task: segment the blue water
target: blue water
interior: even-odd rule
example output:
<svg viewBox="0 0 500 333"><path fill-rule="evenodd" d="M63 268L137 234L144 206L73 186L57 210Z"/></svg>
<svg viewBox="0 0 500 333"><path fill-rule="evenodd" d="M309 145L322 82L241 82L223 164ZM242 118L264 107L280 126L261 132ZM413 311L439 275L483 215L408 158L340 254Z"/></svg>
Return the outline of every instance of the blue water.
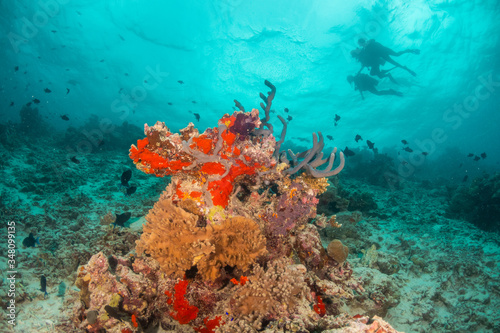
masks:
<svg viewBox="0 0 500 333"><path fill-rule="evenodd" d="M269 1L218 0L214 1L55 0L37 1L0 1L0 78L0 110L2 169L6 172L2 186L2 209L12 209L15 202L49 202L65 189L41 187L60 172L69 177L71 193L76 197L98 191L92 184L108 178L97 201L115 200L118 214L132 206L134 195L124 198L118 186L120 173L134 166L127 157L129 147L141 138L144 125L163 121L174 133L192 121L200 131L214 126L222 115L236 110L233 100L237 99L248 110L259 108L259 92L268 92L263 80L272 82L278 91L272 105L271 117L278 137L281 129L277 116L289 117L285 146L298 150L311 148L311 133L321 131L329 148L350 149L356 154L347 158L344 174L397 193L400 189L389 180L421 182L427 190L448 189L451 208L461 212L451 216L472 222L481 229L494 233L500 229L499 181L493 177L500 171L500 4L497 0L453 1L343 1L331 0L292 2L283 0ZM387 78L378 78L377 90L396 90L404 96L377 96L365 90L363 99L346 77L357 74L362 65L350 56L361 38L372 39L395 51L418 49L420 54L407 53L392 58L416 73L413 77L408 71L385 64L381 69L389 69L397 84ZM135 193L144 200L144 215L164 187L160 180L152 180L134 170L133 182L150 181ZM359 169L383 155L386 159L383 180L374 180L373 170ZM470 190L469 196L482 197L484 207L467 206L468 198L450 200L459 189ZM86 212L95 218L107 213L106 207L94 212L90 203ZM87 173L89 162L102 169L103 174ZM22 211L5 215L22 221ZM50 214L33 207L29 214ZM12 156L23 156L20 162L8 163ZM368 148L367 140L375 144L376 151ZM23 238L31 232L27 227L19 237ZM46 162L43 169L38 163L43 158Z"/></svg>

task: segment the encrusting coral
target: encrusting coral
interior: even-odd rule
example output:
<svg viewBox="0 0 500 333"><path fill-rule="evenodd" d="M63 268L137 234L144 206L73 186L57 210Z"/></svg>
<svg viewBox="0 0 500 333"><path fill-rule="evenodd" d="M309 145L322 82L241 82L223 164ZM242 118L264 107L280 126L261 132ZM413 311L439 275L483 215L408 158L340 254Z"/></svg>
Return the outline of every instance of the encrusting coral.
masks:
<svg viewBox="0 0 500 333"><path fill-rule="evenodd" d="M326 178L338 174L344 166L344 157L341 151L339 165L333 169L337 149L323 159L324 140L321 133L313 134L313 147L303 152L280 151L288 125L282 117L278 117L283 126L279 141L274 136L274 128L270 122L270 108L277 89L269 81L264 82L271 90L266 95L260 94L265 117L260 119L258 110L245 111L243 105L235 100L238 111L223 116L215 127L200 133L192 123L177 133L172 133L164 123L158 122L152 127L145 125L146 137L130 148L130 156L139 170L158 176L171 176L171 182L147 216L141 237L136 243L136 255L126 258L97 254L80 270L77 285L81 290L82 307L78 308L74 319L75 325L90 332L129 332L154 330L157 325L168 331L187 332L219 332L296 331L307 332L356 327L356 332L371 332L375 325L387 332L397 332L378 319L368 326L368 317L351 317L340 312L345 302L353 298L354 292L363 293L363 288L352 273L345 248L336 246L328 251L322 245L318 229L311 221L315 218L318 195L325 192L329 184Z"/></svg>

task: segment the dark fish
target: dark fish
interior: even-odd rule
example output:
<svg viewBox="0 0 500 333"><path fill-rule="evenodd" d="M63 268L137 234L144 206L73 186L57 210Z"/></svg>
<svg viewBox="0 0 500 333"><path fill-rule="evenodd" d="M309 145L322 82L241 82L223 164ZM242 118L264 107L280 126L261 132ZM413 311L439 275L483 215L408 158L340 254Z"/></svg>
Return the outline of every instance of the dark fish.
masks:
<svg viewBox="0 0 500 333"><path fill-rule="evenodd" d="M29 107L30 105L31 107L32 102L29 102L25 105Z"/></svg>
<svg viewBox="0 0 500 333"><path fill-rule="evenodd" d="M40 100L35 98L34 100L33 98L33 102L36 104L39 104L40 102Z"/></svg>
<svg viewBox="0 0 500 333"><path fill-rule="evenodd" d="M487 156L485 152L484 151L481 155L480 154L481 158L485 159Z"/></svg>
<svg viewBox="0 0 500 333"><path fill-rule="evenodd" d="M108 305L107 304L104 308L106 312L107 312L109 316L114 318L120 321L122 321L122 318L126 316L128 316L127 315L117 309L112 307Z"/></svg>
<svg viewBox="0 0 500 333"><path fill-rule="evenodd" d="M460 163L459 167L460 169L463 165L463 163Z"/></svg>
<svg viewBox="0 0 500 333"><path fill-rule="evenodd" d="M10 107L14 106L14 102L11 102L10 105Z"/></svg>
<svg viewBox="0 0 500 333"><path fill-rule="evenodd" d="M104 62L104 59L101 59L100 61L101 63Z"/></svg>
<svg viewBox="0 0 500 333"><path fill-rule="evenodd" d="M198 103L197 102L193 100L192 103L194 104Z"/></svg>
<svg viewBox="0 0 500 333"><path fill-rule="evenodd" d="M407 165L408 163L408 162L403 160L401 163L403 165Z"/></svg>
<svg viewBox="0 0 500 333"><path fill-rule="evenodd" d="M422 155L427 156L428 156L429 153L427 152L422 152Z"/></svg>
<svg viewBox="0 0 500 333"><path fill-rule="evenodd" d="M117 214L115 214L116 218L114 223L112 224L116 226L124 227L124 224L130 219L131 215L130 211L119 215Z"/></svg>
<svg viewBox="0 0 500 333"><path fill-rule="evenodd" d="M411 152L410 153L414 151L410 148L409 147L405 147L403 150L407 152Z"/></svg>
<svg viewBox="0 0 500 333"><path fill-rule="evenodd" d="M52 33L56 33L58 31L54 30L51 30Z"/></svg>
<svg viewBox="0 0 500 333"><path fill-rule="evenodd" d="M136 192L137 187L136 186L132 186L128 188L127 187L126 194L129 195L130 195Z"/></svg>
<svg viewBox="0 0 500 333"><path fill-rule="evenodd" d="M170 102L166 103L171 106L172 105L174 105Z"/></svg>
<svg viewBox="0 0 500 333"><path fill-rule="evenodd" d="M100 143L97 144L98 147L102 147L105 143L105 142L106 141L102 140L98 142Z"/></svg>
<svg viewBox="0 0 500 333"><path fill-rule="evenodd" d="M334 138L330 135L325 136L330 140L333 141Z"/></svg>
<svg viewBox="0 0 500 333"><path fill-rule="evenodd" d="M374 143L369 140L366 141L366 142L369 148L370 149L374 149L374 144L376 143Z"/></svg>
<svg viewBox="0 0 500 333"><path fill-rule="evenodd" d="M466 156L468 157L472 157L475 155L472 153L470 153Z"/></svg>
<svg viewBox="0 0 500 333"><path fill-rule="evenodd" d="M46 93L51 93L51 90L47 88L45 88L44 91Z"/></svg>
<svg viewBox="0 0 500 333"><path fill-rule="evenodd" d="M405 140L401 140L401 142L405 145L407 145L409 143Z"/></svg>
<svg viewBox="0 0 500 333"><path fill-rule="evenodd" d="M80 164L81 163L80 160L77 159L76 156L74 156L70 158L71 161L76 164Z"/></svg>
<svg viewBox="0 0 500 333"><path fill-rule="evenodd" d="M468 179L468 175L465 175L462 181L462 182L466 182Z"/></svg>
<svg viewBox="0 0 500 333"><path fill-rule="evenodd" d="M124 73L125 76L129 76L129 74L128 73Z"/></svg>
<svg viewBox="0 0 500 333"><path fill-rule="evenodd" d="M19 70L19 66L15 66L14 69L15 73L16 72Z"/></svg>
<svg viewBox="0 0 500 333"><path fill-rule="evenodd" d="M122 185L128 188L129 186L129 184L128 183L132 176L132 171L133 170L129 169L122 173L121 178L121 185Z"/></svg>
<svg viewBox="0 0 500 333"><path fill-rule="evenodd" d="M200 118L200 115L197 113L193 113L193 114L198 122L199 122Z"/></svg>
<svg viewBox="0 0 500 333"><path fill-rule="evenodd" d="M475 161L479 161L481 158L479 156L475 156L473 160Z"/></svg>
<svg viewBox="0 0 500 333"><path fill-rule="evenodd" d="M81 12L77 11L76 11L78 15L82 15Z"/></svg>
<svg viewBox="0 0 500 333"><path fill-rule="evenodd" d="M66 115L60 115L60 117L62 120L69 121L70 120L68 116Z"/></svg>
<svg viewBox="0 0 500 333"><path fill-rule="evenodd" d="M355 136L355 141L358 142L359 140L363 140L361 136L358 134Z"/></svg>
<svg viewBox="0 0 500 333"><path fill-rule="evenodd" d="M353 156L356 154L351 150L349 150L347 146L346 147L343 152L346 157Z"/></svg>
<svg viewBox="0 0 500 333"><path fill-rule="evenodd" d="M290 121L294 118L293 117L289 115L288 114L287 120Z"/></svg>
<svg viewBox="0 0 500 333"><path fill-rule="evenodd" d="M284 108L284 112L288 113L289 111L289 109L288 108Z"/></svg>
<svg viewBox="0 0 500 333"><path fill-rule="evenodd" d="M44 292L44 299L48 294L46 288L47 284L46 277L43 275L42 274L40 281L41 288L40 291Z"/></svg>
<svg viewBox="0 0 500 333"><path fill-rule="evenodd" d="M67 88L66 87L67 91L66 95L69 94L70 90L71 89Z"/></svg>
<svg viewBox="0 0 500 333"><path fill-rule="evenodd" d="M185 83L181 80L176 81L180 84L184 84Z"/></svg>
<svg viewBox="0 0 500 333"><path fill-rule="evenodd" d="M39 241L39 237L36 238L36 240L31 232L28 237L25 238L22 242L23 246L28 247L36 247L36 244L40 244Z"/></svg>
<svg viewBox="0 0 500 333"><path fill-rule="evenodd" d="M342 118L337 114L335 114L334 121L337 122Z"/></svg>
<svg viewBox="0 0 500 333"><path fill-rule="evenodd" d="M124 41L125 41L124 37L123 37L120 35L118 35L121 40Z"/></svg>

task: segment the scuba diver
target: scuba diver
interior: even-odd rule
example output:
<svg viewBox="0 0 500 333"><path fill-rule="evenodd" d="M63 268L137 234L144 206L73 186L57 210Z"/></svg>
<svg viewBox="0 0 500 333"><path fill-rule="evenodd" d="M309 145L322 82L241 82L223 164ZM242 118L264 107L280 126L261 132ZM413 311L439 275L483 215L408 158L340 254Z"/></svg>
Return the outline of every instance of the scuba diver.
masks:
<svg viewBox="0 0 500 333"><path fill-rule="evenodd" d="M347 76L347 80L350 84L354 83L354 88L359 91L363 100L364 98L363 91L368 91L374 94L379 96L384 95L394 95L400 97L404 95L400 92L392 89L386 90L377 90L375 86L378 84L378 80L375 79L366 74L362 74L358 73L357 75L353 76L351 75Z"/></svg>
<svg viewBox="0 0 500 333"><path fill-rule="evenodd" d="M351 51L351 56L359 61L363 65L358 73L360 73L363 68L367 67L371 68L370 75L379 77L380 78L388 77L392 82L397 83L395 79L388 72L397 67L401 68L409 72L411 75L416 76L415 72L393 60L390 56L399 56L406 53L420 54L420 50L416 49L408 49L400 52L396 52L389 48L384 46L372 39L367 41L362 38L358 40L358 44L363 48ZM396 66L388 70L380 70L380 66L385 64L386 61Z"/></svg>

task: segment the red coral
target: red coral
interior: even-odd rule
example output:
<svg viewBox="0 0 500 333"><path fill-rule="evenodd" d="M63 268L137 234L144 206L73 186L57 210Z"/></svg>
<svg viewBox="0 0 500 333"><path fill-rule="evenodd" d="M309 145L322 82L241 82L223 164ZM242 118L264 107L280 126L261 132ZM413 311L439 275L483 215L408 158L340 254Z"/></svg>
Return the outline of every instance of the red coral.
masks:
<svg viewBox="0 0 500 333"><path fill-rule="evenodd" d="M317 296L317 304L314 305L313 308L316 313L318 313L322 318L326 313L326 308L324 303L323 302L321 297L319 296Z"/></svg>
<svg viewBox="0 0 500 333"><path fill-rule="evenodd" d="M213 319L208 321L208 317L204 318L204 323L206 327L206 328L201 326L199 327L194 328L194 330L200 333L214 333L214 329L226 323L224 322L220 323L221 319L221 316L217 316Z"/></svg>
<svg viewBox="0 0 500 333"><path fill-rule="evenodd" d="M174 311L170 312L170 316L181 324L187 324L192 320L196 319L199 309L195 306L190 305L188 301L185 298L187 287L189 282L186 280L181 280L174 287L175 291L174 302L173 300ZM167 291L165 293L168 297Z"/></svg>

